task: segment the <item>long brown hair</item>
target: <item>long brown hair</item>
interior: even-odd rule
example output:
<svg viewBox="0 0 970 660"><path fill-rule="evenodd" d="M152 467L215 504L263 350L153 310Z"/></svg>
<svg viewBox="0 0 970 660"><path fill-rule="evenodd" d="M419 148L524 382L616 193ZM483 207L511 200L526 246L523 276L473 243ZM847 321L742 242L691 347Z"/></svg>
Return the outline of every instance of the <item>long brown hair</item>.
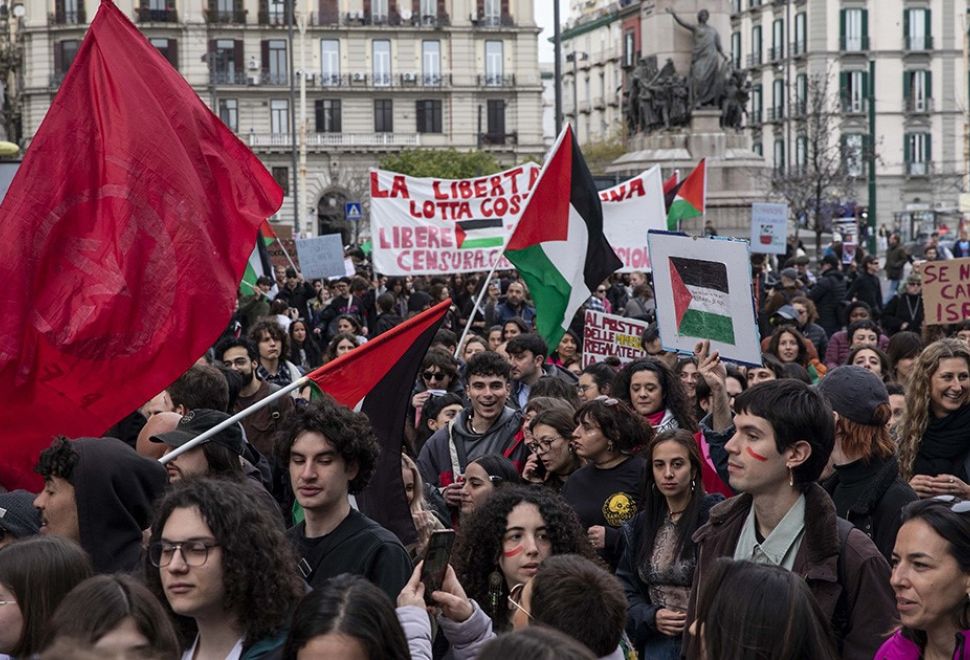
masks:
<svg viewBox="0 0 970 660"><path fill-rule="evenodd" d="M900 476L907 481L913 477L913 468L923 436L929 423L931 382L943 359L954 358L963 359L970 368L970 350L965 343L957 339L945 338L928 345L920 354L915 363L906 394L906 409L900 425L899 444L899 458Z"/></svg>

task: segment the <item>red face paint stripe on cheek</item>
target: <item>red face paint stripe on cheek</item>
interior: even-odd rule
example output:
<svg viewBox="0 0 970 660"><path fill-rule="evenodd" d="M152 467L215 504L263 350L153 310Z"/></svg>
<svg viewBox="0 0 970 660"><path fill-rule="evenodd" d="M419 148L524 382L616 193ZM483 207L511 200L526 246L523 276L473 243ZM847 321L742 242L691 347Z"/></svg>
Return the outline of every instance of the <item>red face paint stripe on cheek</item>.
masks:
<svg viewBox="0 0 970 660"><path fill-rule="evenodd" d="M520 545L508 551L503 551L503 556L507 558L511 558L516 556L522 553L524 548Z"/></svg>
<svg viewBox="0 0 970 660"><path fill-rule="evenodd" d="M768 460L767 457L761 455L753 451L750 447L746 447L747 453L752 457L761 462L765 462Z"/></svg>

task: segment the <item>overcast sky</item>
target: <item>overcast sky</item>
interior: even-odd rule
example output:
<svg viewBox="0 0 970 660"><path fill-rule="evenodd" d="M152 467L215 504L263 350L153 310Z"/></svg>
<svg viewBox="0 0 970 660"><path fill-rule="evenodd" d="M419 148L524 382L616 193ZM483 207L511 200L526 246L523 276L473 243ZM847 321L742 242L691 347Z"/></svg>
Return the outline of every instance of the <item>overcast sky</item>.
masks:
<svg viewBox="0 0 970 660"><path fill-rule="evenodd" d="M553 0L535 0L534 7L536 23L543 30L539 37L539 62L554 62L553 46L548 40L552 38L554 22L553 20L554 10ZM565 23L568 17L568 0L554 0L560 3L560 23Z"/></svg>

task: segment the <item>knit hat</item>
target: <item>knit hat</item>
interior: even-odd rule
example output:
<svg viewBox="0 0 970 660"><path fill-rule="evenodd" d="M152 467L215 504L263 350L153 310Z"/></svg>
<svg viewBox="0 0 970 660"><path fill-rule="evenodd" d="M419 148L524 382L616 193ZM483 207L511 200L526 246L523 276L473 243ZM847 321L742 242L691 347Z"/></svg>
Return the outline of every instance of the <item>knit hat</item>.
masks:
<svg viewBox="0 0 970 660"><path fill-rule="evenodd" d="M876 425L874 418L876 408L881 404L890 402L886 386L880 378L870 371L856 365L845 365L828 372L818 385L818 389L829 401L834 411L852 421L864 425Z"/></svg>
<svg viewBox="0 0 970 660"><path fill-rule="evenodd" d="M794 268L785 268L780 271L780 276L797 282L798 278L798 271Z"/></svg>
<svg viewBox="0 0 970 660"><path fill-rule="evenodd" d="M23 490L0 493L0 527L18 539L39 534L41 521L39 511L33 505L35 495Z"/></svg>

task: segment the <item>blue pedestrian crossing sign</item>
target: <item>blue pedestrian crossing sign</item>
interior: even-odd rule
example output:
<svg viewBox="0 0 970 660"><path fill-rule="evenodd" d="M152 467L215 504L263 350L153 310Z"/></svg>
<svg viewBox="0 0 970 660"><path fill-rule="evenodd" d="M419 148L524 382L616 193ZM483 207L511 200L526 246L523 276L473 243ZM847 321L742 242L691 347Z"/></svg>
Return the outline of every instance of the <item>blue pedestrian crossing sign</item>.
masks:
<svg viewBox="0 0 970 660"><path fill-rule="evenodd" d="M362 217L362 209L361 202L349 202L345 203L345 219L349 221L359 221Z"/></svg>

